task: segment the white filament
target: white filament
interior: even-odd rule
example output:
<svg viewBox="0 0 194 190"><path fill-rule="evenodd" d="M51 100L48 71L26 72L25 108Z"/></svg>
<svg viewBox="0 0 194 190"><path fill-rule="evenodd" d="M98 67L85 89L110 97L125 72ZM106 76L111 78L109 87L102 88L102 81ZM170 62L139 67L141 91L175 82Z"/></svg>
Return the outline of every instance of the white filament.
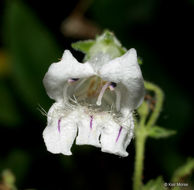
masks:
<svg viewBox="0 0 194 190"><path fill-rule="evenodd" d="M102 88L98 97L96 104L99 106L101 105L101 101L104 94L106 90L109 86L111 83L112 82L107 82Z"/></svg>
<svg viewBox="0 0 194 190"><path fill-rule="evenodd" d="M120 91L117 89L115 90L116 96L116 110L119 111L120 111L120 107L121 95Z"/></svg>
<svg viewBox="0 0 194 190"><path fill-rule="evenodd" d="M69 85L69 83L67 83L64 85L63 92L63 102L67 102L68 98L67 97L67 92Z"/></svg>
<svg viewBox="0 0 194 190"><path fill-rule="evenodd" d="M77 85L74 90L75 92L87 79L86 77L85 79L81 80L81 82L77 84Z"/></svg>

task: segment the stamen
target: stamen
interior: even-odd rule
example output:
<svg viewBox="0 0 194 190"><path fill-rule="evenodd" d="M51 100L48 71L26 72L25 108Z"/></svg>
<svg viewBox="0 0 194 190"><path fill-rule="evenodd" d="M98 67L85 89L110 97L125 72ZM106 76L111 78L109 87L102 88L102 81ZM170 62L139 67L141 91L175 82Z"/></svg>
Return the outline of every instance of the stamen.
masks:
<svg viewBox="0 0 194 190"><path fill-rule="evenodd" d="M79 78L70 78L69 80L68 78L68 83L72 83L79 80Z"/></svg>
<svg viewBox="0 0 194 190"><path fill-rule="evenodd" d="M82 80L80 80L82 81L78 83L74 90L75 91L88 79L86 78Z"/></svg>
<svg viewBox="0 0 194 190"><path fill-rule="evenodd" d="M110 90L113 91L117 85L116 83L112 82L111 83L109 87Z"/></svg>
<svg viewBox="0 0 194 190"><path fill-rule="evenodd" d="M116 97L116 110L119 111L120 111L120 104L121 98L121 94L118 88L116 91L115 89Z"/></svg>
<svg viewBox="0 0 194 190"><path fill-rule="evenodd" d="M66 102L67 100L67 90L69 86L68 82L65 86L64 84L63 95L63 101Z"/></svg>
<svg viewBox="0 0 194 190"><path fill-rule="evenodd" d="M122 129L122 125L119 130L118 137L117 135L116 142L117 142L120 136Z"/></svg>
<svg viewBox="0 0 194 190"><path fill-rule="evenodd" d="M114 91L115 88L111 85L110 84L109 89L112 91Z"/></svg>
<svg viewBox="0 0 194 190"><path fill-rule="evenodd" d="M104 94L106 90L109 86L111 83L109 82L107 82L102 88L98 97L96 104L99 106L101 105L101 101Z"/></svg>
<svg viewBox="0 0 194 190"><path fill-rule="evenodd" d="M60 123L61 123L61 119L59 119L58 122L58 132L60 133L61 128Z"/></svg>
<svg viewBox="0 0 194 190"><path fill-rule="evenodd" d="M92 129L93 120L93 116L90 116L91 120L90 118L90 129Z"/></svg>

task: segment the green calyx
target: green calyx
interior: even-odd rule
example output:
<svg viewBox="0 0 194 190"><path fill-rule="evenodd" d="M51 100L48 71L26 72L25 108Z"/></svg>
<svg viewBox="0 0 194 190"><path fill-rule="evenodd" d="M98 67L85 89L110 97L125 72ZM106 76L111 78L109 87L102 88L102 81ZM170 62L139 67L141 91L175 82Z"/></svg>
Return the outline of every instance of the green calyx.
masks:
<svg viewBox="0 0 194 190"><path fill-rule="evenodd" d="M76 50L83 52L85 55L85 56L84 60L86 61L95 57L96 55L101 54L108 54L111 60L112 59L118 57L119 57L125 53L126 52L126 48L122 47L121 43L119 41L111 31L105 30L101 35L96 37L97 38L93 40L79 41L72 44L72 48L73 48Z"/></svg>

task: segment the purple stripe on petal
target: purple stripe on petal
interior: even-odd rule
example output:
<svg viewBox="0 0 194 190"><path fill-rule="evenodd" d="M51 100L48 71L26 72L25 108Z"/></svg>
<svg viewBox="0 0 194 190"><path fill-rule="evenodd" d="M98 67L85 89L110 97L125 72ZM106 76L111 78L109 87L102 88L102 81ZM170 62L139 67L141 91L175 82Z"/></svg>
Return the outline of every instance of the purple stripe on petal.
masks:
<svg viewBox="0 0 194 190"><path fill-rule="evenodd" d="M90 116L91 120L90 118L90 129L92 129L93 120L93 116Z"/></svg>
<svg viewBox="0 0 194 190"><path fill-rule="evenodd" d="M58 132L60 133L61 128L60 123L61 123L61 119L59 119L58 122Z"/></svg>
<svg viewBox="0 0 194 190"><path fill-rule="evenodd" d="M122 129L122 125L119 130L118 137L117 135L116 142L117 142L120 136Z"/></svg>

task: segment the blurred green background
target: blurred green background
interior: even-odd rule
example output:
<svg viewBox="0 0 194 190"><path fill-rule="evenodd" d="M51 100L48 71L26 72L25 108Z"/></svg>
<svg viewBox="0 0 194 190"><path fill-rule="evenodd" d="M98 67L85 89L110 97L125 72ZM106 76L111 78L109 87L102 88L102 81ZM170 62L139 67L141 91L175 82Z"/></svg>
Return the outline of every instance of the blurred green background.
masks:
<svg viewBox="0 0 194 190"><path fill-rule="evenodd" d="M73 50L70 45L77 40L91 38L104 29L109 29L114 32L123 45L128 49L132 47L136 48L138 54L143 60L142 70L144 79L159 85L165 93L165 103L158 124L177 131L177 135L168 139L158 140L148 140L146 147L144 178L145 182L160 175L168 182L174 170L179 166L185 163L187 157L194 157L193 144L193 94L193 36L194 2L190 0L181 1L153 0L104 0L62 1L8 0L0 0L0 151L0 172L8 168L15 174L17 186L21 189L33 188L38 189L107 189L131 189L131 185L134 157L134 146L132 142L128 148L129 156L125 158L120 158L116 156L103 153L99 149L88 146L73 146L73 156L69 157L51 154L46 151L42 136L42 132L46 124L46 117L41 115L37 108L39 104L47 111L54 101L49 99L43 87L42 80L50 64L61 58L64 49L70 49L80 62L84 58L82 54Z"/></svg>

